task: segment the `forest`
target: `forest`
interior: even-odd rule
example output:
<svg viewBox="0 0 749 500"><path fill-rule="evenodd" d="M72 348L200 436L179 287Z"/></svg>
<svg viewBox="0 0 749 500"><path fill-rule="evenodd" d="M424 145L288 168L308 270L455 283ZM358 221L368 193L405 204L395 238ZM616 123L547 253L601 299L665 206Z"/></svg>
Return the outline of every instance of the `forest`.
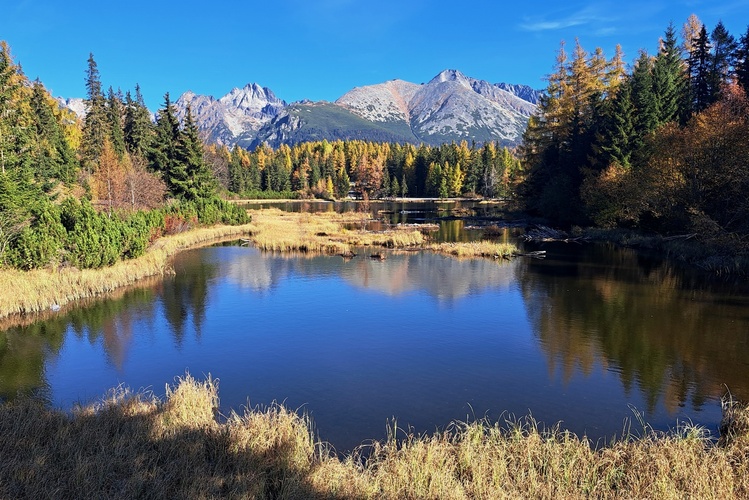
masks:
<svg viewBox="0 0 749 500"><path fill-rule="evenodd" d="M263 144L251 151L204 143L190 109L180 119L168 93L154 119L145 105L140 91L104 90L93 54L89 57L85 74L87 115L81 120L53 99L40 81L27 78L4 41L0 47L0 263L22 270L50 266L99 267L142 254L153 239L202 224L247 222L248 216L226 198L309 198L338 199L351 195L365 199L388 197L482 197L508 200L516 208L560 226L592 226L668 234L691 234L702 240L741 251L749 235L749 99L749 30L737 40L720 22L711 31L692 15L678 34L673 23L667 27L654 56L643 51L629 67L619 47L609 60L599 47L588 54L577 39L570 55L562 43L536 114L530 120L521 145L513 151L494 143L452 143L439 146L328 140L280 146L276 151Z"/></svg>
<svg viewBox="0 0 749 500"><path fill-rule="evenodd" d="M530 120L519 155L526 173L517 193L527 211L552 219L558 224L629 228L666 234L688 233L714 241L744 242L749 234L749 114L749 30L737 40L720 21L710 33L695 15L690 17L681 29L681 42L673 23L667 27L654 57L643 51L628 70L620 49L608 60L600 48L588 54L577 40L570 56L562 43L537 114Z"/></svg>
<svg viewBox="0 0 749 500"><path fill-rule="evenodd" d="M80 268L97 268L142 255L150 243L160 236L176 233L203 224L248 222L247 213L217 196L215 178L204 161L203 144L189 113L182 125L177 120L167 94L165 106L153 124L137 87L135 100L128 93L123 97L111 89L104 95L95 60L90 56L86 73L87 115L82 122L56 102L38 80L31 82L14 61L7 43L0 44L0 263L24 270L62 265Z"/></svg>

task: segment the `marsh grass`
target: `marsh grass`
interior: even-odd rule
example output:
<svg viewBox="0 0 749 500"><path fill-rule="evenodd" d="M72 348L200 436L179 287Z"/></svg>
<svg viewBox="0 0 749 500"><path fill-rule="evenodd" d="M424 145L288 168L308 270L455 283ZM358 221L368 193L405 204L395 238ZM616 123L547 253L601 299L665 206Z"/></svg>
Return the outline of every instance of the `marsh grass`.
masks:
<svg viewBox="0 0 749 500"><path fill-rule="evenodd" d="M233 238L246 238L262 250L290 253L299 252L307 254L352 255L355 247L369 246L396 249L426 249L459 257L510 257L517 249L512 245L489 242L426 244L426 238L420 230L410 226L381 231L369 231L365 229L349 229L350 226L363 226L371 217L368 213L360 212L291 213L273 209L253 211L253 223L237 226L219 226L197 229L158 239L140 258L120 262L106 268L81 270L74 268L42 269L25 272L6 268L0 271L0 319L13 315L24 321L20 315L43 313L53 307L62 306L75 301L98 297L137 282L146 277L162 275L170 270L170 258L181 250Z"/></svg>
<svg viewBox="0 0 749 500"><path fill-rule="evenodd" d="M473 242L443 243L437 243L427 246L430 250L449 255L468 258L480 257L495 258L509 258L517 254L518 250L515 245L507 243L500 243L483 240L485 241Z"/></svg>
<svg viewBox="0 0 749 500"><path fill-rule="evenodd" d="M492 423L485 420L453 423L444 431L420 437L405 433L392 423L389 439L368 445L366 461L359 452L340 458L314 439L309 419L278 404L231 414L219 423L217 382L213 380L198 381L188 375L169 388L163 402L148 394L132 394L118 387L99 403L66 413L25 398L0 404L0 498L111 498L115 497L174 498L388 498L492 499L505 498L746 498L749 493L749 407L736 403L725 405L721 439L712 441L703 428L682 424L670 433L647 432L641 437L626 436L597 449L587 440L554 427L548 429L529 417Z"/></svg>
<svg viewBox="0 0 749 500"><path fill-rule="evenodd" d="M315 213L317 214L284 212L276 209L266 209L253 212L253 234L250 238L257 247L264 250L279 251L296 251L331 254L350 254L354 246L375 246L391 248L402 248L418 246L424 242L424 237L421 232L412 228L395 229L381 232L368 231L364 229L347 229L346 226L361 223L371 219L369 214L361 212L349 212L341 214L333 212Z"/></svg>

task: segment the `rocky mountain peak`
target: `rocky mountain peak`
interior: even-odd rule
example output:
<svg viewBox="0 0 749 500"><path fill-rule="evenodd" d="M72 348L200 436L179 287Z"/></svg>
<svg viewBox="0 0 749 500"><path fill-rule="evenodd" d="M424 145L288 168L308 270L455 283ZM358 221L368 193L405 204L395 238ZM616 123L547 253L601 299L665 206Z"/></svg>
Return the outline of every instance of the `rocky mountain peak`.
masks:
<svg viewBox="0 0 749 500"><path fill-rule="evenodd" d="M428 84L433 84L443 82L455 82L466 87L470 87L470 79L463 74L459 71L454 69L446 69L441 72L432 79Z"/></svg>
<svg viewBox="0 0 749 500"><path fill-rule="evenodd" d="M252 115L263 112L264 108L268 106L282 108L286 106L286 102L276 97L274 93L267 87L262 87L256 83L249 83L242 88L234 88L227 94L219 99L222 104L228 108L238 110L243 112L247 115Z"/></svg>

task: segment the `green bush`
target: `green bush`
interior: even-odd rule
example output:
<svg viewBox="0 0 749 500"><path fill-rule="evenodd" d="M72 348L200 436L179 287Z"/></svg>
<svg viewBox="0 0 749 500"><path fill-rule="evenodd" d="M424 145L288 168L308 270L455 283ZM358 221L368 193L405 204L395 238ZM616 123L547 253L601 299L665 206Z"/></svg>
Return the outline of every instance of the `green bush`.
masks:
<svg viewBox="0 0 749 500"><path fill-rule="evenodd" d="M96 268L113 264L118 261L122 253L122 237L121 222L118 217L102 213L97 213L89 201L85 200L79 202L73 199L68 199L62 205L62 211L61 220L68 232L67 247L69 260L75 266L81 268Z"/></svg>
<svg viewBox="0 0 749 500"><path fill-rule="evenodd" d="M8 262L14 267L25 270L37 268L59 261L62 257L62 253L65 246L67 235L66 231L60 220L60 211L57 206L49 202L42 202L35 206L31 210L32 221L30 226L25 228L9 249Z"/></svg>

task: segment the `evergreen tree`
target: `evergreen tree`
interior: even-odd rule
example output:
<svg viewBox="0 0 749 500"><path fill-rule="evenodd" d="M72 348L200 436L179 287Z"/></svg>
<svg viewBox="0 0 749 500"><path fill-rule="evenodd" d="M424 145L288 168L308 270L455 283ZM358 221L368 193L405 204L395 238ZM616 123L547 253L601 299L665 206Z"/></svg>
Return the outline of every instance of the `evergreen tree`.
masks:
<svg viewBox="0 0 749 500"><path fill-rule="evenodd" d="M109 133L106 103L102 90L98 68L92 53L89 55L85 84L87 89L86 108L86 116L84 120L83 135L81 145L81 153L82 163L89 173L93 172L101 154L104 142Z"/></svg>
<svg viewBox="0 0 749 500"><path fill-rule="evenodd" d="M229 185L228 189L232 192L239 194L243 193L247 190L245 178L245 170L242 165L242 161L241 148L237 145L235 145L231 152L229 163Z"/></svg>
<svg viewBox="0 0 749 500"><path fill-rule="evenodd" d="M130 154L145 158L150 150L153 137L153 127L151 121L150 114L144 102L139 85L136 84L135 91L135 100L133 100L129 92L126 95L124 129L124 138L127 149Z"/></svg>
<svg viewBox="0 0 749 500"><path fill-rule="evenodd" d="M673 121L685 115L684 105L686 101L684 95L686 88L685 72L680 50L676 38L674 26L671 22L666 30L659 52L653 63L653 96L655 104L655 121L657 125L661 125Z"/></svg>
<svg viewBox="0 0 749 500"><path fill-rule="evenodd" d="M709 105L711 97L710 78L710 50L711 46L705 26L703 25L697 37L693 40L691 53L688 61L690 84L689 84L691 112L698 112L704 109Z"/></svg>
<svg viewBox="0 0 749 500"><path fill-rule="evenodd" d="M627 82L620 87L618 92L611 102L610 109L605 115L605 122L601 134L597 139L598 146L603 153L602 168L606 168L610 163L616 163L624 167L630 166L636 136L635 127L635 109L631 97L631 82Z"/></svg>
<svg viewBox="0 0 749 500"><path fill-rule="evenodd" d="M641 141L648 134L653 131L658 123L658 116L656 98L653 91L652 64L651 58L643 51L635 64L631 79L631 98L636 111L635 130Z"/></svg>
<svg viewBox="0 0 749 500"><path fill-rule="evenodd" d="M180 189L170 180L178 166L174 164L177 162L177 150L180 139L180 131L179 124L174 107L171 102L169 93L166 93L164 107L158 111L154 141L149 152L149 160L152 169L161 175L170 193L175 194ZM177 175L178 179L182 176Z"/></svg>
<svg viewBox="0 0 749 500"><path fill-rule="evenodd" d="M30 168L28 155L23 154L30 146L30 131L31 127L30 116L24 112L26 99L25 92L25 81L19 67L14 62L8 45L3 40L0 44L0 172L26 170ZM28 175L27 171L24 175Z"/></svg>
<svg viewBox="0 0 749 500"><path fill-rule="evenodd" d="M716 102L719 98L722 87L728 82L732 74L734 68L737 45L735 38L729 33L720 20L709 37L712 43L712 52L710 57L708 83L709 89L709 94L708 105Z"/></svg>
<svg viewBox="0 0 749 500"><path fill-rule="evenodd" d="M735 70L737 82L744 90L749 95L749 25L745 34L741 36L739 44L737 46L735 58Z"/></svg>
<svg viewBox="0 0 749 500"><path fill-rule="evenodd" d="M113 150L120 160L125 155L125 141L123 127L123 104L121 96L113 91L111 85L108 90L106 106L107 104L108 127L110 132L109 137Z"/></svg>
<svg viewBox="0 0 749 500"><path fill-rule="evenodd" d="M61 126L54 114L49 94L38 79L33 85L30 103L33 116L35 135L34 162L36 166L36 175L42 184L51 187L48 183L52 178L66 182L73 182L75 167L75 156L66 139Z"/></svg>
<svg viewBox="0 0 749 500"><path fill-rule="evenodd" d="M184 199L192 200L209 198L215 194L215 182L210 170L204 161L203 146L190 106L188 105L183 129L179 135L176 161L172 163L172 169L169 175L169 182L173 187L173 194Z"/></svg>

